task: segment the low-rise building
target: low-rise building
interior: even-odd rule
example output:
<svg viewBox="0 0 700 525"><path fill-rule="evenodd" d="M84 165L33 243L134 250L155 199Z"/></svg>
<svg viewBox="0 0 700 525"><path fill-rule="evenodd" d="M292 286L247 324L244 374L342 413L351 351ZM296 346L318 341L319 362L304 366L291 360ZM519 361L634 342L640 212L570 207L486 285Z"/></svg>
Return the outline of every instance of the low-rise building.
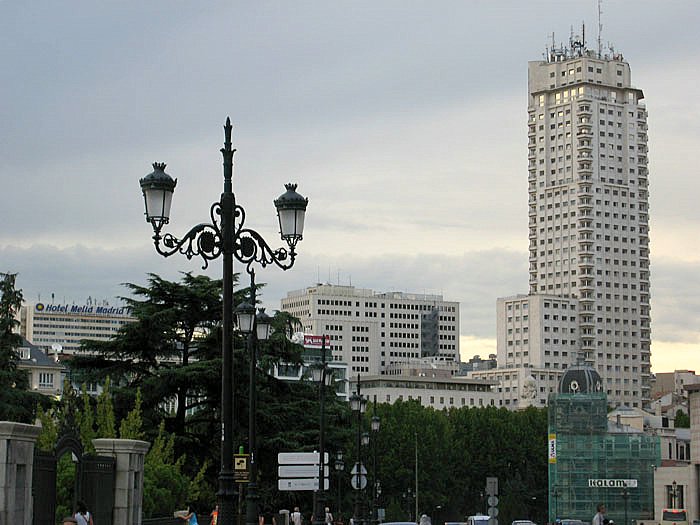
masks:
<svg viewBox="0 0 700 525"><path fill-rule="evenodd" d="M377 402L390 404L400 401L407 401L416 400L423 406L439 409L496 406L496 397L493 391L495 383L485 380L475 379L467 377L445 377L439 373L432 376L420 375L382 376L365 376L360 378L360 394L370 400L376 398ZM350 390L356 391L358 378L351 378Z"/></svg>

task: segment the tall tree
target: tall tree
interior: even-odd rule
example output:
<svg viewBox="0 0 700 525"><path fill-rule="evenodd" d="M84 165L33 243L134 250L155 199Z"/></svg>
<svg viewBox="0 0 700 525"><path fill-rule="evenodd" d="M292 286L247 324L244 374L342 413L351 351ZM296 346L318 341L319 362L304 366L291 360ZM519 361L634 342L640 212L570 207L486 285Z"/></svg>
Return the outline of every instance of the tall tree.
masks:
<svg viewBox="0 0 700 525"><path fill-rule="evenodd" d="M16 274L6 273L0 273L0 420L5 420L31 423L34 416L36 403L40 400L40 395L28 391L29 383L28 373L18 368L19 357L18 350L22 343L22 337L14 331L19 324L16 317L23 299L21 290L15 289Z"/></svg>

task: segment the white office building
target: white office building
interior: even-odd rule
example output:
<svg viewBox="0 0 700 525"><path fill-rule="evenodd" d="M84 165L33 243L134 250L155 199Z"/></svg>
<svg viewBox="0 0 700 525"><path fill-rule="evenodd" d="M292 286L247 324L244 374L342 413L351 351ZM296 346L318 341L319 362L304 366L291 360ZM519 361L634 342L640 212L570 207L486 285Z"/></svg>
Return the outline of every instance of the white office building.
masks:
<svg viewBox="0 0 700 525"><path fill-rule="evenodd" d="M570 300L567 320L559 319L559 329L576 329L564 337L544 332L546 326L554 327L553 318L532 320L544 330L534 333L530 324L527 348L508 344L509 331L518 327L508 325L507 299L499 300L498 361L512 368L525 368L533 365L553 371L573 364L579 355L595 368L604 380L609 401L639 408L650 399L650 330L647 120L642 91L632 86L629 64L618 53L605 54L587 49L585 43L572 39L568 48L551 49L544 60L530 62L528 66L529 101L528 105L529 271L530 305L541 305L538 316L545 315L544 301L532 296L543 295Z"/></svg>
<svg viewBox="0 0 700 525"><path fill-rule="evenodd" d="M86 339L106 341L113 338L124 324L134 321L127 307L88 303L83 305L46 303L40 302L28 303L22 305L19 312L20 328L21 335L48 354L73 354L79 349L81 340Z"/></svg>
<svg viewBox="0 0 700 525"><path fill-rule="evenodd" d="M390 364L410 361L420 358L430 358L435 361L459 361L459 303L445 300L439 295L388 292L380 293L367 289L327 284L318 284L307 288L290 292L281 300L281 309L300 319L304 333L330 336L333 360L347 363L349 376L384 374Z"/></svg>

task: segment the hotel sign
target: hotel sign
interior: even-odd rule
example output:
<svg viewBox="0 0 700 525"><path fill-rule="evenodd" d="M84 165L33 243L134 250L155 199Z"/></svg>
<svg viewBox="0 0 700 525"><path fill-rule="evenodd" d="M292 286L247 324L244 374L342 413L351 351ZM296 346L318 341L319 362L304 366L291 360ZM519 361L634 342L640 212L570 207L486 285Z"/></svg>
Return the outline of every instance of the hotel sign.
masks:
<svg viewBox="0 0 700 525"><path fill-rule="evenodd" d="M129 315L129 307L124 307L87 305L51 304L47 304L39 302L35 304L34 311L38 313L59 313L82 314L102 315L123 316Z"/></svg>

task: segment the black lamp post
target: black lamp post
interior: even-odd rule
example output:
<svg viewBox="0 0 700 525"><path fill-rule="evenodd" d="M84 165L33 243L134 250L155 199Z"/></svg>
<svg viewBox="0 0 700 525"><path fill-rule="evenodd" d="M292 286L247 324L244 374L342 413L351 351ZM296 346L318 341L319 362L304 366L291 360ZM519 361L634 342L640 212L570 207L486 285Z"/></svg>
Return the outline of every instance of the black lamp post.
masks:
<svg viewBox="0 0 700 525"><path fill-rule="evenodd" d="M360 377L358 373L356 392L350 396L350 402L352 411L356 413L357 417L357 463L355 467L355 500L353 522L354 525L360 525L362 520L361 513L361 491L363 475L362 470L363 466L362 461L362 418L363 414L366 410L367 400L361 396L361 386Z"/></svg>
<svg viewBox="0 0 700 525"><path fill-rule="evenodd" d="M235 200L232 183L234 150L231 143L232 126L228 117L225 126L225 141L222 149L224 185L220 200L213 203L210 209L211 223L202 223L193 227L180 239L169 233L161 234L163 226L169 223L170 208L176 182L165 171L165 163L153 163L154 171L139 181L144 197L146 221L152 223L154 244L157 252L165 258L179 252L189 258L202 257L204 270L211 261L223 255L223 285L222 346L221 461L218 483L217 501L219 506L219 524L224 525L234 525L233 426L233 258L244 264L251 279L251 306L255 306L255 272L252 264L258 264L262 267L273 264L286 271L293 266L296 256L296 245L302 238L305 214L308 200L297 193L295 184L285 184L286 192L273 202L277 209L281 239L287 243L288 248L283 247L273 250L257 232L244 227L245 211ZM248 495L256 497L254 483L250 483ZM254 452L251 448L251 465L254 465ZM258 520L256 511L252 525L256 525ZM252 344L252 327L248 342Z"/></svg>
<svg viewBox="0 0 700 525"><path fill-rule="evenodd" d="M321 361L311 366L310 368L313 380L319 384L320 416L319 445L319 483L318 490L313 493L313 502L314 518L317 524L321 524L325 522L324 496L325 488L325 464L324 460L325 454L325 388L331 385L333 380L332 372L328 366L326 360L326 335L322 336Z"/></svg>
<svg viewBox="0 0 700 525"><path fill-rule="evenodd" d="M625 486L623 489L622 495L624 502L624 521L623 525L627 525L628 521L628 500L630 495L627 487Z"/></svg>
<svg viewBox="0 0 700 525"><path fill-rule="evenodd" d="M341 487L342 483L341 477L344 470L345 466L343 459L343 452L338 450L336 454L335 465L335 470L337 474L337 504L336 509L339 520L342 516L342 512L341 507L342 503L341 492Z"/></svg>
<svg viewBox="0 0 700 525"><path fill-rule="evenodd" d="M373 457L372 474L372 514L371 519L378 521L377 508L377 501L378 497L377 490L378 486L377 471L377 449L378 435L380 427L380 419L377 413L377 398L374 394L373 403L373 410L374 414L371 419L370 426L373 435L372 444Z"/></svg>
<svg viewBox="0 0 700 525"><path fill-rule="evenodd" d="M672 483L671 498L672 496L672 506L675 510L677 507L677 492L678 488L677 483L675 480Z"/></svg>
<svg viewBox="0 0 700 525"><path fill-rule="evenodd" d="M554 499L554 518L554 522L557 520L558 516L559 491L558 487L555 486L553 490L552 495Z"/></svg>
<svg viewBox="0 0 700 525"><path fill-rule="evenodd" d="M368 513L371 513L371 509L370 502L367 500L369 491L365 490L369 482L366 482L365 487L360 489L362 493L362 506L361 510L362 520L365 524L371 522L371 516L368 516ZM370 433L366 431L362 433L361 440L361 444L363 449L369 446L370 442ZM364 471L367 471L366 467Z"/></svg>

